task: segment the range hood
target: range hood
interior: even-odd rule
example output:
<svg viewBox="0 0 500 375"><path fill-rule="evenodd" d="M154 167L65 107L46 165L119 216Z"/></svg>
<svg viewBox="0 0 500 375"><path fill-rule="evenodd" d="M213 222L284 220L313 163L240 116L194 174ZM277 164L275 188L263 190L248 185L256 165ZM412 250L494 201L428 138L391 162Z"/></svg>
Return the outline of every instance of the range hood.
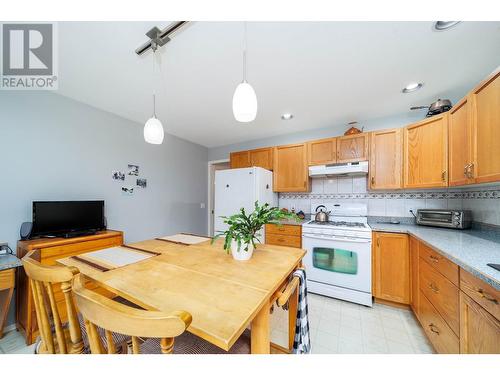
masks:
<svg viewBox="0 0 500 375"><path fill-rule="evenodd" d="M309 176L312 178L326 177L337 176L359 176L368 174L368 161L363 161L361 162L347 163L329 164L325 165L313 166L309 167Z"/></svg>

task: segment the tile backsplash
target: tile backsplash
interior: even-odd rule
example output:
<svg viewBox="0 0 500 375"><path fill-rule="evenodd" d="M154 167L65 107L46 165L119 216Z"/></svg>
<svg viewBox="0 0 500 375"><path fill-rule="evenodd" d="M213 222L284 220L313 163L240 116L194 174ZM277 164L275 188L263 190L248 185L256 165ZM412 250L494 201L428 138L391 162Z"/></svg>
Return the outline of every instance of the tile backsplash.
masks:
<svg viewBox="0 0 500 375"><path fill-rule="evenodd" d="M294 208L296 212L301 211L305 213L310 213L311 205L316 206L322 203L340 201L348 199L352 202L364 203L368 205L368 216L405 217L411 217L410 209L414 211L425 208L444 209L465 209L472 210L473 221L496 225L500 225L500 185L490 186L477 186L466 188L457 188L425 190L367 191L367 176L362 176L352 177L317 178L312 180L311 193L279 193L279 206L290 210Z"/></svg>

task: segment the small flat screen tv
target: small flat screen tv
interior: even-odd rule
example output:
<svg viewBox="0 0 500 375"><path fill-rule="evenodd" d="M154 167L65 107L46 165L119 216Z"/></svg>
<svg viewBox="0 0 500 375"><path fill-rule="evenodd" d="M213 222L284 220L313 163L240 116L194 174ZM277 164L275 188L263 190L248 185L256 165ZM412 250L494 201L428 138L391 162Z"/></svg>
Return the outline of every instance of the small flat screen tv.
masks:
<svg viewBox="0 0 500 375"><path fill-rule="evenodd" d="M32 236L48 236L65 235L77 232L91 232L105 229L104 200L99 200L95 201L33 201L33 225Z"/></svg>

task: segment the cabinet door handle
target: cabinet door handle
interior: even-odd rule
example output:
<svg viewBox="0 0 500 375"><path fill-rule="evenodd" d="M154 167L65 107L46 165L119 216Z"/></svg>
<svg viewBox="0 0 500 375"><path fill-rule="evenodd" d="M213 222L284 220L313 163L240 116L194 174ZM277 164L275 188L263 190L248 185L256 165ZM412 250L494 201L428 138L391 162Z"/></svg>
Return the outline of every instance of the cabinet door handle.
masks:
<svg viewBox="0 0 500 375"><path fill-rule="evenodd" d="M431 260L432 261L436 263L439 262L439 258L435 256L431 255L429 257Z"/></svg>
<svg viewBox="0 0 500 375"><path fill-rule="evenodd" d="M380 247L380 240L378 237L376 243L377 243L377 247Z"/></svg>
<svg viewBox="0 0 500 375"><path fill-rule="evenodd" d="M435 285L435 284L431 282L429 285L429 289L431 289L434 293L438 293L439 292L439 288L436 286Z"/></svg>
<svg viewBox="0 0 500 375"><path fill-rule="evenodd" d="M433 323L430 323L429 326L430 330L434 333L438 335L440 334L440 332L437 328Z"/></svg>
<svg viewBox="0 0 500 375"><path fill-rule="evenodd" d="M446 181L446 177L447 173L448 172L444 171L442 173L442 181Z"/></svg>
<svg viewBox="0 0 500 375"><path fill-rule="evenodd" d="M474 163L471 163L468 165L467 176L470 180L471 179L474 177L473 171L474 165Z"/></svg>
<svg viewBox="0 0 500 375"><path fill-rule="evenodd" d="M372 187L375 183L375 178L373 175L371 178L371 181Z"/></svg>
<svg viewBox="0 0 500 375"><path fill-rule="evenodd" d="M468 169L470 164L468 164L464 166L464 176L467 178L469 178L469 174Z"/></svg>
<svg viewBox="0 0 500 375"><path fill-rule="evenodd" d="M497 299L496 299L490 295L484 292L485 291L481 288L477 289L477 291L480 295L482 299L483 298L495 304L496 305L498 305L498 303Z"/></svg>

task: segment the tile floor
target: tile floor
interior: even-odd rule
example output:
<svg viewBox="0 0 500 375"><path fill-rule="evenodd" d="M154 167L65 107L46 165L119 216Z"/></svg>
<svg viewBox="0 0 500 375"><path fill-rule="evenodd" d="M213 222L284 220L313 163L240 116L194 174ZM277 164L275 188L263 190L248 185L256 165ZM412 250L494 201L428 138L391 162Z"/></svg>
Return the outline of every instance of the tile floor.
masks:
<svg viewBox="0 0 500 375"><path fill-rule="evenodd" d="M5 333L3 338L0 341L0 354L34 354L35 350L35 344L27 346L23 337L18 331L14 330Z"/></svg>
<svg viewBox="0 0 500 375"><path fill-rule="evenodd" d="M372 308L309 293L308 296L310 329L313 354L323 354L346 353L356 354L369 353L375 354L382 353L398 354L419 353L435 353L426 338L422 329L411 312L379 304L375 304ZM288 338L288 312L275 306L271 319L271 337L273 342L283 346L287 346ZM6 353L13 354L26 354L34 352L34 345L26 346L23 337L15 330L7 333L0 341L0 354Z"/></svg>
<svg viewBox="0 0 500 375"><path fill-rule="evenodd" d="M396 354L435 353L433 349L412 312L379 304L376 304L371 308L310 293L308 294L309 318L312 353L317 354L349 353L354 354L368 353L377 354L381 353ZM271 320L271 335L272 341L283 346L287 346L288 338L288 313L280 308L275 308Z"/></svg>

